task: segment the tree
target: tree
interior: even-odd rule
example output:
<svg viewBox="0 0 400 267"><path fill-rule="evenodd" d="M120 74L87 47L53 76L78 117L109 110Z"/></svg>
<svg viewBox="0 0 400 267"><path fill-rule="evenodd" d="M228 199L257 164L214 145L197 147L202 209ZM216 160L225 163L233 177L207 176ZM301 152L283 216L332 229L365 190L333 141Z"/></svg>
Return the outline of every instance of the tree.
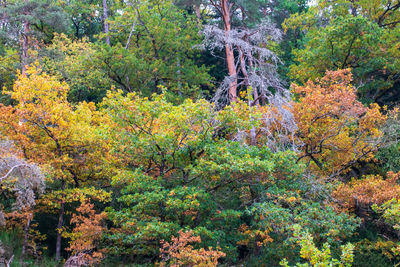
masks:
<svg viewBox="0 0 400 267"><path fill-rule="evenodd" d="M306 12L294 15L286 21L286 28L300 29L306 32L305 47L294 50L295 59L296 63L290 67L290 77L300 82L323 76L326 70L333 70L351 68L354 78L354 82L362 101L367 103L376 102L380 104L395 104L398 100L399 69L400 59L399 50L393 47L398 47L400 41L399 36L400 26L398 19L400 13L398 1L347 1L320 1Z"/></svg>
<svg viewBox="0 0 400 267"><path fill-rule="evenodd" d="M222 101L222 104L226 104L225 99L225 95L228 90L228 98L230 102L236 102L238 95L238 86L242 86L247 89L252 89L253 101L251 105L259 103L261 99L265 102L276 103L280 101L274 101L274 96L282 96L287 97L287 92L283 87L279 79L276 69L279 59L271 50L267 48L268 44L279 41L281 37L279 30L269 23L265 22L252 29L246 29L223 31L214 26L206 26L204 32L207 39L207 44L210 49L221 49L224 45L226 51L229 51L227 57L228 57L229 75L226 79L214 98L217 102ZM235 53L239 57L234 57ZM241 72L241 76L237 75Z"/></svg>
<svg viewBox="0 0 400 267"><path fill-rule="evenodd" d="M21 62L23 72L25 71L25 67L30 63L28 60L29 59L28 50L35 47L40 47L42 42L47 43L51 41L54 32L61 32L67 30L67 25L62 10L50 2L44 1L28 1L16 0L8 2L0 8L0 14L3 26L2 29L6 42L15 45L14 42L21 42L20 62Z"/></svg>
<svg viewBox="0 0 400 267"><path fill-rule="evenodd" d="M229 101L237 101L237 74L235 61L233 48L231 43L225 42L224 43L226 56L226 60L228 69L229 76L232 80L229 85ZM225 38L227 39L230 33L232 27L231 18L231 14L235 11L233 8L235 4L227 0L223 0L219 1L211 1L212 4L220 14L223 22L223 26Z"/></svg>
<svg viewBox="0 0 400 267"><path fill-rule="evenodd" d="M3 88L11 88L14 81L15 81L17 69L19 68L19 57L17 49L11 49L7 47L3 46L4 49L0 49L0 66L1 64L0 73L0 87ZM1 95L0 102L3 103L7 103L9 100L6 95L2 94Z"/></svg>
<svg viewBox="0 0 400 267"><path fill-rule="evenodd" d="M140 92L145 96L149 96L153 93L161 93L160 85L167 87L171 100L180 102L186 97L197 98L202 95L201 87L211 86L211 77L207 74L208 68L196 65L197 51L196 45L201 43L195 19L176 7L171 0L165 1L154 0L142 2L136 1L121 3L120 14L109 19L110 29L111 47L107 45L99 45L96 63L114 83L116 87L122 89L126 92Z"/></svg>
<svg viewBox="0 0 400 267"><path fill-rule="evenodd" d="M215 213L215 207L209 194L201 187L189 184L191 178L192 166L196 164L196 160L204 153L204 146L213 138L214 117L215 112L209 102L202 100L194 102L189 99L182 104L176 106L168 102L165 96L153 96L151 100L140 97L133 93L123 96L121 91L109 92L103 104L103 112L109 114L112 120L104 129L105 134L113 146L114 166L117 170L117 174L113 179L112 185L116 189L115 196L119 204L107 209L108 216L113 223L113 228L107 238L111 254L123 255L125 257L137 257L139 261L145 261L152 258L158 257L161 239L167 240L185 226L192 228L198 227L199 231L206 232L210 231L206 225L207 218Z"/></svg>
<svg viewBox="0 0 400 267"><path fill-rule="evenodd" d="M270 21L261 19L260 10L263 5L257 1L240 1L223 0L219 1L210 1L211 5L220 17L222 25L222 29L214 25L206 25L204 32L206 40L206 44L210 50L220 49L224 49L226 62L228 70L228 76L223 83L220 88L215 99L225 105L227 100L234 103L238 98L238 87L251 88L254 96L254 101L253 105L261 99L273 102L272 91L276 92L276 94L285 92L276 71L276 66L279 62L278 57L270 50L274 42L278 42L281 38L281 33ZM235 24L235 20L239 13L242 16L240 22Z"/></svg>
<svg viewBox="0 0 400 267"><path fill-rule="evenodd" d="M103 14L104 28L104 32L106 36L106 42L109 46L110 44L110 37L108 36L109 32L108 14L107 0L103 0L103 4L102 2L103 8Z"/></svg>
<svg viewBox="0 0 400 267"><path fill-rule="evenodd" d="M3 226L7 223L6 218L10 221L17 218L21 220L21 230L23 230L23 241L20 261L22 262L27 250L28 246L31 225L33 218L33 211L36 204L36 199L44 193L45 186L44 183L44 175L38 166L23 159L19 152L11 141L3 140L0 143L0 172L2 176L0 178L0 192L3 199L3 203L0 207L0 226ZM17 228L17 225L12 225Z"/></svg>
<svg viewBox="0 0 400 267"><path fill-rule="evenodd" d="M56 5L62 8L68 18L67 20L74 37L74 39L80 39L84 37L94 40L95 36L101 32L102 25L103 21L101 14L104 14L104 10L102 13L102 2L98 0L70 0L68 1L56 1Z"/></svg>
<svg viewBox="0 0 400 267"><path fill-rule="evenodd" d="M97 51L95 47L86 37L79 40L73 40L69 38L64 34L56 34L53 39L52 44L43 49L40 57L41 67L48 73L69 84L70 89L67 96L69 101L76 103L83 101L100 102L105 95L107 90L112 87L112 81L99 67L95 65Z"/></svg>
<svg viewBox="0 0 400 267"><path fill-rule="evenodd" d="M38 193L43 193L44 187L44 178L43 174L37 165L26 161L21 156L21 155L15 147L12 141L2 140L0 143L0 155L1 159L0 172L1 173L0 182L5 185L5 190L13 191L16 196L16 202L13 204L14 208L22 210L27 208L29 209L35 205L35 195ZM0 215L1 216L4 220L4 215ZM1 224L4 224L3 220Z"/></svg>
<svg viewBox="0 0 400 267"><path fill-rule="evenodd" d="M336 71L327 71L324 77L315 81L308 81L305 86L293 85L293 90L297 95L297 102L293 102L293 112L298 128L297 136L302 143L302 153L298 160L307 159L309 163L323 173L333 177L345 172L358 161L369 160L373 159L373 154L377 149L377 145L382 134L378 127L383 124L386 118L381 112L378 105L374 104L369 107L365 107L357 100L355 88L351 85L352 77L349 69Z"/></svg>
<svg viewBox="0 0 400 267"><path fill-rule="evenodd" d="M67 84L59 82L55 77L47 75L36 66L27 67L25 74L19 74L12 91L6 92L18 103L14 107L1 105L0 110L0 129L3 135L14 141L15 146L22 151L24 158L37 162L50 173L53 180L59 187L62 196L68 186L79 187L96 179L102 177L101 166L101 161L106 151L105 147L95 135L92 129L101 122L104 118L95 108L93 104L83 102L76 106L72 106L67 100L67 96L69 88ZM57 231L56 258L60 260L62 227L64 223L65 204L61 196L60 201Z"/></svg>
<svg viewBox="0 0 400 267"><path fill-rule="evenodd" d="M76 224L71 233L64 233L64 237L70 238L70 247L66 249L72 252L71 257L66 261L65 266L91 266L100 262L103 256L100 251L96 251L98 243L102 236L105 229L102 225L102 220L106 219L106 214L104 212L98 214L94 209L94 205L87 200L83 200L80 206L76 209L76 213L73 214L71 220L71 224Z"/></svg>
<svg viewBox="0 0 400 267"><path fill-rule="evenodd" d="M129 166L142 169L146 173L164 176L174 173L178 173L183 181L188 181L191 169L186 165L194 164L195 160L202 155L202 151L207 142L212 140L213 133L215 112L211 104L205 100L193 101L188 99L180 105L174 105L166 100L166 95L153 95L152 100L138 96L134 93L123 95L122 91L109 92L103 103L104 113L109 114L112 120L109 125L105 125L105 129L115 148L114 153L122 166Z"/></svg>
<svg viewBox="0 0 400 267"><path fill-rule="evenodd" d="M279 29L283 31L282 39L279 44L279 49L277 54L282 62L283 63L278 65L278 72L280 76L285 83L290 84L291 80L288 74L289 74L290 66L294 64L295 56L293 52L296 49L301 48L304 41L305 33L299 29L283 29L284 21L294 14L298 14L307 11L308 7L307 1L303 0L276 0L274 1L268 1L265 8L263 10L267 16L271 18L271 21L275 23Z"/></svg>
<svg viewBox="0 0 400 267"><path fill-rule="evenodd" d="M145 262L150 259L158 257L161 245L160 240L169 240L171 236L176 234L182 227L187 227L211 234L205 223L208 217L212 216L216 209L210 196L205 190L195 186L170 186L160 178L156 178L140 173L140 171L120 171L116 177L114 177L112 185L121 192L117 199L120 204L120 206L110 207L106 210L110 220L113 222L113 226L106 238L107 245L110 254L130 258L136 258L140 262Z"/></svg>

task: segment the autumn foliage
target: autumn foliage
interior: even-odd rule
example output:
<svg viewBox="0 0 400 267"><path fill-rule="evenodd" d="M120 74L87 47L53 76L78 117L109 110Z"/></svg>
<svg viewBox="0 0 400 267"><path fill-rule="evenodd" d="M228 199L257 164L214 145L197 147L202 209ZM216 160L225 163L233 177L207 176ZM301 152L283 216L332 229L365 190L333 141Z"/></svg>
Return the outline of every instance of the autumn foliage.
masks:
<svg viewBox="0 0 400 267"><path fill-rule="evenodd" d="M91 131L91 127L97 125L104 119L96 109L93 103L83 102L76 106L68 102L67 97L69 86L65 83L58 80L55 76L51 76L42 71L39 66L35 65L27 68L24 74L19 74L12 91L5 91L17 104L13 106L0 105L0 119L1 131L4 136L14 141L15 146L22 151L24 157L28 159L41 164L54 174L55 179L63 180L77 185L85 180L85 177L93 176L93 170L103 157L104 147Z"/></svg>
<svg viewBox="0 0 400 267"><path fill-rule="evenodd" d="M380 205L394 198L400 199L400 185L397 183L400 177L400 173L389 172L386 179L378 175L371 175L359 180L355 179L348 183L339 185L333 193L333 197L339 200L341 206L346 209L353 210L357 205L372 206L373 204Z"/></svg>
<svg viewBox="0 0 400 267"><path fill-rule="evenodd" d="M218 249L214 250L211 248L207 250L203 248L199 249L193 248L192 243L201 243L201 238L198 236L194 236L192 231L183 232L181 229L179 232L179 237L172 237L171 242L162 241L161 256L162 259L161 266L169 266L173 267L186 266L195 266L202 267L213 266L217 266L219 258L222 258L226 255Z"/></svg>
<svg viewBox="0 0 400 267"><path fill-rule="evenodd" d="M98 243L101 239L103 232L105 229L101 222L106 218L106 213L97 213L94 209L94 205L88 201L84 201L76 210L71 219L71 224L75 225L71 233L65 233L64 236L70 239L70 246L66 250L72 253L70 261L79 261L81 265L87 265L91 266L94 264L99 263L103 256L103 254L98 250Z"/></svg>
<svg viewBox="0 0 400 267"><path fill-rule="evenodd" d="M183 267L234 266L337 267L400 266L400 0L101 0L3 0L0 7L0 266L162 266Z"/></svg>
<svg viewBox="0 0 400 267"><path fill-rule="evenodd" d="M387 119L381 112L380 108L376 103L367 108L357 100L356 89L351 85L352 75L349 69L334 71L327 71L324 77L315 81L309 81L303 86L293 85L293 90L297 97L297 101L293 103L293 114L298 127L297 135L301 142L302 152L299 160L306 160L317 170L324 174L337 175L346 171L349 167L362 160L367 161L373 159L373 153L377 148L377 142L382 133L378 128Z"/></svg>

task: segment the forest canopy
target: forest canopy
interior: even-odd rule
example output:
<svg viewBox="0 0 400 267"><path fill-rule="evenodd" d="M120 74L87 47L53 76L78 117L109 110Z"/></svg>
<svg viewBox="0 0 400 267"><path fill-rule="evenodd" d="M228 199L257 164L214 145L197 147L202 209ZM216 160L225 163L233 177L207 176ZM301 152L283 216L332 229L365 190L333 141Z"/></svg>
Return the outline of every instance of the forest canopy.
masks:
<svg viewBox="0 0 400 267"><path fill-rule="evenodd" d="M400 259L400 0L268 0L2 0L0 7L0 266L268 266L399 266Z"/></svg>

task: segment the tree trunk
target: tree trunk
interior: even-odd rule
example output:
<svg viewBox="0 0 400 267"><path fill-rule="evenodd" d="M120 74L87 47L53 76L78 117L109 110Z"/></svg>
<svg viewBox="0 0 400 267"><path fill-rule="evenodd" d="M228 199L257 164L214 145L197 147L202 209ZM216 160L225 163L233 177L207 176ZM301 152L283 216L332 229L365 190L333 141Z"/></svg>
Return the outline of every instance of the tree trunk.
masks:
<svg viewBox="0 0 400 267"><path fill-rule="evenodd" d="M227 65L230 78L231 79L229 87L229 98L230 102L236 102L237 100L237 74L235 61L233 47L232 49L232 45L227 42L226 42L225 46ZM231 21L230 14L231 8L230 3L226 0L221 0L220 5L221 3L221 9L224 26L225 36L227 40L228 38L230 33L231 27Z"/></svg>
<svg viewBox="0 0 400 267"><path fill-rule="evenodd" d="M59 216L57 227L57 231L56 248L56 261L59 261L61 258L61 249L62 233L62 229L64 222L64 216L65 208L64 195L62 195L61 203L60 207ZM63 179L62 184L62 190L64 193L65 187L65 182Z"/></svg>
<svg viewBox="0 0 400 267"><path fill-rule="evenodd" d="M109 46L110 44L109 29L109 25L107 21L108 19L108 14L107 1L105 0L103 0L103 11L104 27L104 31L106 35L106 42Z"/></svg>

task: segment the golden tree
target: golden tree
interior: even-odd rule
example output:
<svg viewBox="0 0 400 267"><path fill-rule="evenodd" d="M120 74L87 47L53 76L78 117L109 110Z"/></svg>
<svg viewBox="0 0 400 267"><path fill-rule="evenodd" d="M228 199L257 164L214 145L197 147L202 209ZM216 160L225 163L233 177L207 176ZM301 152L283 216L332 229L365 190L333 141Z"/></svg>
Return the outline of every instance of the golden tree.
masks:
<svg viewBox="0 0 400 267"><path fill-rule="evenodd" d="M48 202L58 205L59 215L57 230L56 258L60 259L61 247L61 233L64 222L65 204L65 190L69 187L81 187L102 176L102 161L107 153L107 147L97 136L95 128L106 118L100 112L96 111L94 104L83 102L76 106L71 105L66 98L70 87L65 83L61 82L56 78L45 73L36 64L27 68L24 74L19 74L12 91L6 91L17 104L13 106L0 105L0 131L8 140L12 140L25 158L38 164L52 176L51 182L58 186L61 194L54 194L58 197Z"/></svg>
<svg viewBox="0 0 400 267"><path fill-rule="evenodd" d="M350 167L359 161L363 160L367 161L373 159L373 153L377 148L378 141L382 134L378 127L385 121L386 117L381 112L380 108L376 103L367 108L357 100L356 89L351 85L352 77L350 69L334 71L327 71L324 77L315 81L308 81L305 86L293 85L293 90L298 96L298 101L293 103L293 113L298 126L297 134L302 143L302 154L298 160L307 159L311 166L324 174L335 176L346 171Z"/></svg>

